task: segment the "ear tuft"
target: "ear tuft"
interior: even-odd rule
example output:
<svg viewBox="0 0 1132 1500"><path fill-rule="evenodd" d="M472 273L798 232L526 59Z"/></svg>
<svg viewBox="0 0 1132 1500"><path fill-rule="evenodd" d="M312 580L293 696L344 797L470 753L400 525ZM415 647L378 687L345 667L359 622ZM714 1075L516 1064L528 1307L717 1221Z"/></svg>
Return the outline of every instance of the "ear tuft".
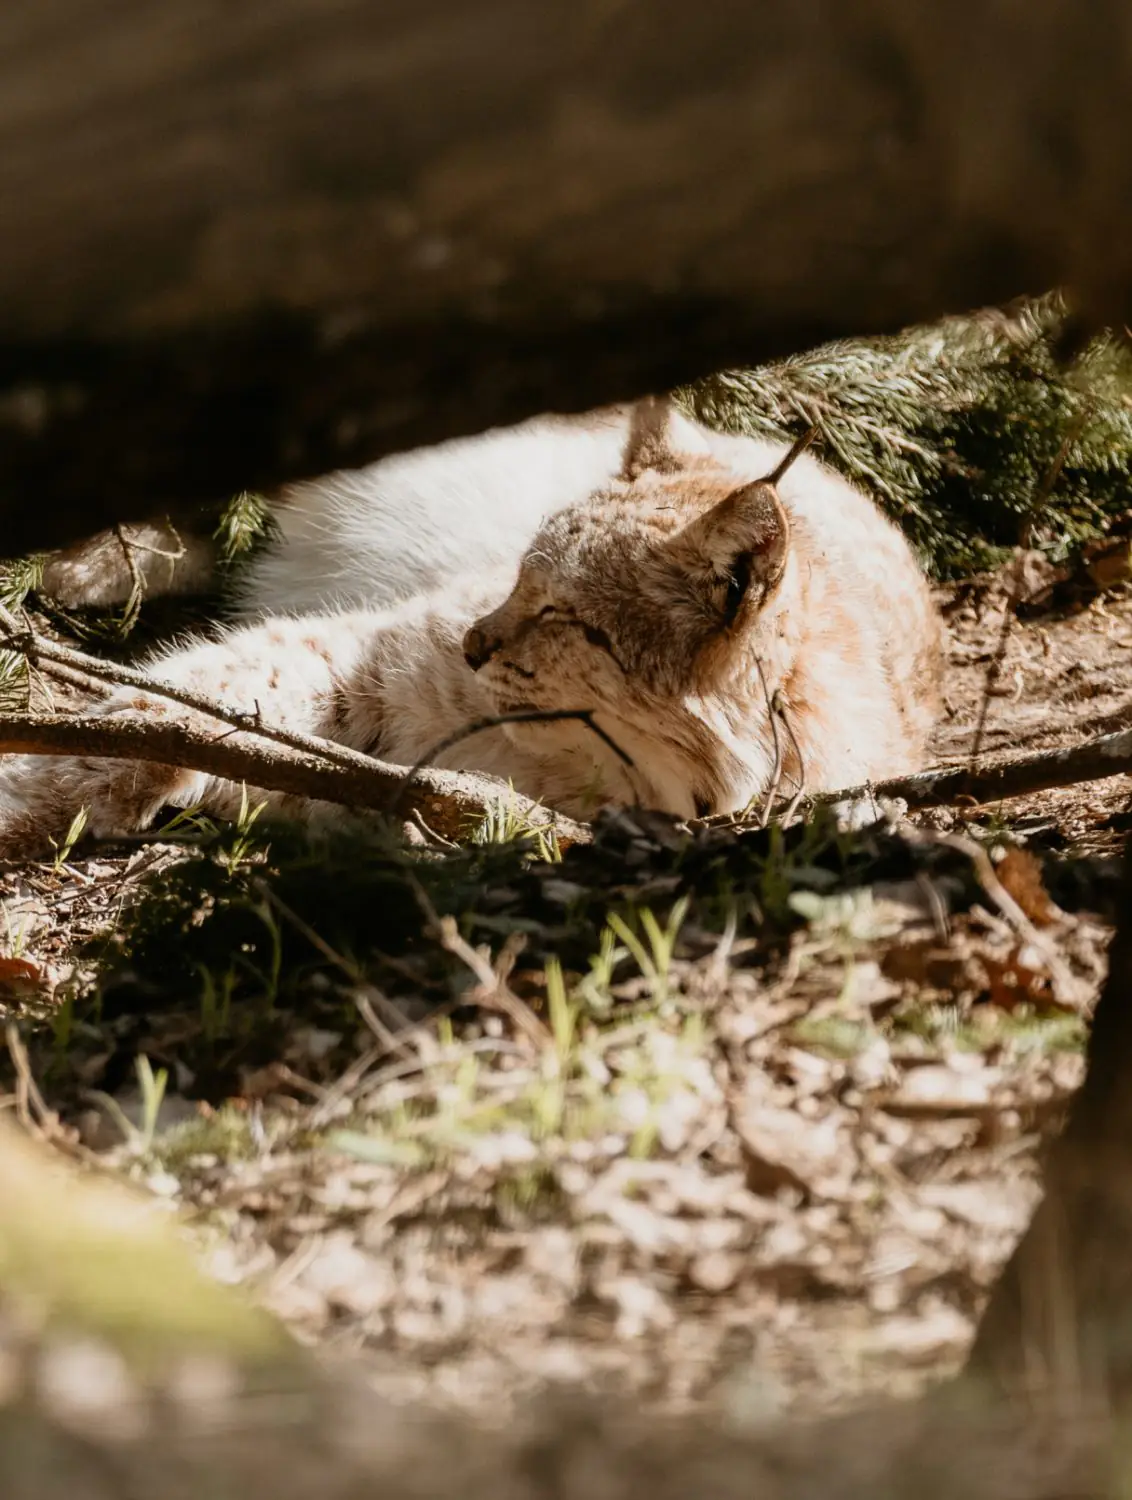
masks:
<svg viewBox="0 0 1132 1500"><path fill-rule="evenodd" d="M647 471L666 473L677 472L686 467L690 459L707 455L710 451L705 435L696 424L679 412L669 397L646 397L635 404L631 411L629 432L622 464L621 478L631 482Z"/></svg>

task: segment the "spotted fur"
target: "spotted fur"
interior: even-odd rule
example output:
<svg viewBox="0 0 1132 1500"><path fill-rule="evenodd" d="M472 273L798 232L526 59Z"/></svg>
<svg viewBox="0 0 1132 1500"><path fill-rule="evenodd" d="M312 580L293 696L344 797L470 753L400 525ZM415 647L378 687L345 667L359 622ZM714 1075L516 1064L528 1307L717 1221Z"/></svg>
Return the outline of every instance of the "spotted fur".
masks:
<svg viewBox="0 0 1132 1500"><path fill-rule="evenodd" d="M606 802L638 802L684 815L739 811L777 779L783 788L832 789L916 768L937 708L942 628L906 541L867 498L809 455L800 456L776 486L765 479L783 457L784 446L709 433L658 402L644 402L632 411L601 414L603 442L613 421L622 421L622 455L604 481L587 474L587 493L550 514L527 517L533 535L519 565L472 571L397 605L262 619L154 659L151 673L275 722L323 735L401 765L417 762L443 737L484 716L579 711L593 721L505 723L452 745L435 763L500 776L531 797L584 817ZM12 757L0 773L0 854L39 852L87 805L91 831L106 835L146 825L163 805L197 805L222 816L237 811L241 789L202 774L123 762ZM141 712L137 693L122 691L104 705L109 714ZM264 797L281 814L306 815L295 799ZM143 709L167 717L188 712L165 702ZM269 593L284 589L278 558Z"/></svg>

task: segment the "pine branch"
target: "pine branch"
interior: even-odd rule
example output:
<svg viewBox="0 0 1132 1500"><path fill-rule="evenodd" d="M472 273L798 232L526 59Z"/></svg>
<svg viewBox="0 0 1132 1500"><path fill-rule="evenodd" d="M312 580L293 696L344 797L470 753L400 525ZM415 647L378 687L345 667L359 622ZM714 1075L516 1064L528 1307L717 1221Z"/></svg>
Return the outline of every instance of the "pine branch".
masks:
<svg viewBox="0 0 1132 1500"><path fill-rule="evenodd" d="M276 534L278 527L267 500L260 495L245 490L233 497L223 509L213 533L222 566L234 572Z"/></svg>
<svg viewBox="0 0 1132 1500"><path fill-rule="evenodd" d="M1052 295L1002 311L955 318L888 338L843 341L757 369L728 371L703 380L679 393L688 410L712 426L762 437L791 438L812 424L819 428L821 457L871 493L904 526L932 573L948 577L999 564L1015 544L1023 515L1063 443L1069 439L1057 482L1034 513L1034 544L1057 561L1103 531L1106 520L1126 507L1132 456L1132 363L1128 341L1102 333L1069 363L1062 362L1058 344L1068 318L1062 299Z"/></svg>

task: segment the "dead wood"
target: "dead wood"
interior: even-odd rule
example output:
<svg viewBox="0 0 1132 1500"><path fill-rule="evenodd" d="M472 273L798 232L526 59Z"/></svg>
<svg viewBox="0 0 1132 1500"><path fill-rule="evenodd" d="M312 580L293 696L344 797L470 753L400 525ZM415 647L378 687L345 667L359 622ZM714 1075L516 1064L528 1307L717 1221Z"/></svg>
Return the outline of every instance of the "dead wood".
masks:
<svg viewBox="0 0 1132 1500"><path fill-rule="evenodd" d="M430 769L418 770L407 785L408 769L373 760L361 767L257 739L257 726L221 733L189 723L137 718L55 715L32 718L20 715L0 715L0 754L23 753L53 756L73 755L133 760L187 768L245 783L254 788L388 814L394 805L420 814L429 827L445 838L466 837L470 826L504 801L526 823L554 828L565 843L588 839L587 830L485 777Z"/></svg>
<svg viewBox="0 0 1132 1500"><path fill-rule="evenodd" d="M979 805L1087 782L1132 773L1132 728L1090 738L1078 745L1037 752L976 769L966 765L933 770L872 785L843 790L822 798L823 802L865 798L903 800L911 810L954 804Z"/></svg>
<svg viewBox="0 0 1132 1500"><path fill-rule="evenodd" d="M0 198L18 208L19 230L0 242L0 509L7 555L91 534L107 525L345 465L549 409L578 409L655 390L708 371L1071 283L1104 321L1125 322L1132 223L1132 17L1120 0L1031 0L1022 34L1012 5L963 0L942 7L902 0L823 0L792 6L641 0L579 6L576 0L435 0L419 5L285 0L233 9L183 0L92 9L87 0L8 0L0 34Z"/></svg>

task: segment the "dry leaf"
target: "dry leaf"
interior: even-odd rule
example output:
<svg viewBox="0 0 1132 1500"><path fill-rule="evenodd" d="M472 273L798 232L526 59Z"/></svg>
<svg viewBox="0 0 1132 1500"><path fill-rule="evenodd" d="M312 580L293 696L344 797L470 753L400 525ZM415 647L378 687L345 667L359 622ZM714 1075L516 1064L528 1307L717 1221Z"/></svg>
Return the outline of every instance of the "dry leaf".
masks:
<svg viewBox="0 0 1132 1500"><path fill-rule="evenodd" d="M942 947L935 937L894 945L882 956L881 967L886 976L894 980L908 981L951 992L980 987L972 978L967 956L953 948Z"/></svg>
<svg viewBox="0 0 1132 1500"><path fill-rule="evenodd" d="M1055 1003L1049 975L1025 960L1038 956L1032 946L1015 945L1004 960L985 952L980 958L989 982L988 1003L1010 1012L1020 1004L1049 1006Z"/></svg>
<svg viewBox="0 0 1132 1500"><path fill-rule="evenodd" d="M1120 537L1097 544L1086 553L1085 567L1090 579L1098 588L1103 590L1127 581L1132 574L1132 538Z"/></svg>
<svg viewBox="0 0 1132 1500"><path fill-rule="evenodd" d="M1000 883L1029 919L1039 926L1047 926L1058 920L1061 915L1060 909L1052 902L1044 886L1041 862L1028 850L1012 846L995 865L995 873Z"/></svg>
<svg viewBox="0 0 1132 1500"><path fill-rule="evenodd" d="M42 988L50 983L49 977L44 969L38 964L26 959L14 957L0 957L0 986L16 990L26 989L27 987Z"/></svg>

